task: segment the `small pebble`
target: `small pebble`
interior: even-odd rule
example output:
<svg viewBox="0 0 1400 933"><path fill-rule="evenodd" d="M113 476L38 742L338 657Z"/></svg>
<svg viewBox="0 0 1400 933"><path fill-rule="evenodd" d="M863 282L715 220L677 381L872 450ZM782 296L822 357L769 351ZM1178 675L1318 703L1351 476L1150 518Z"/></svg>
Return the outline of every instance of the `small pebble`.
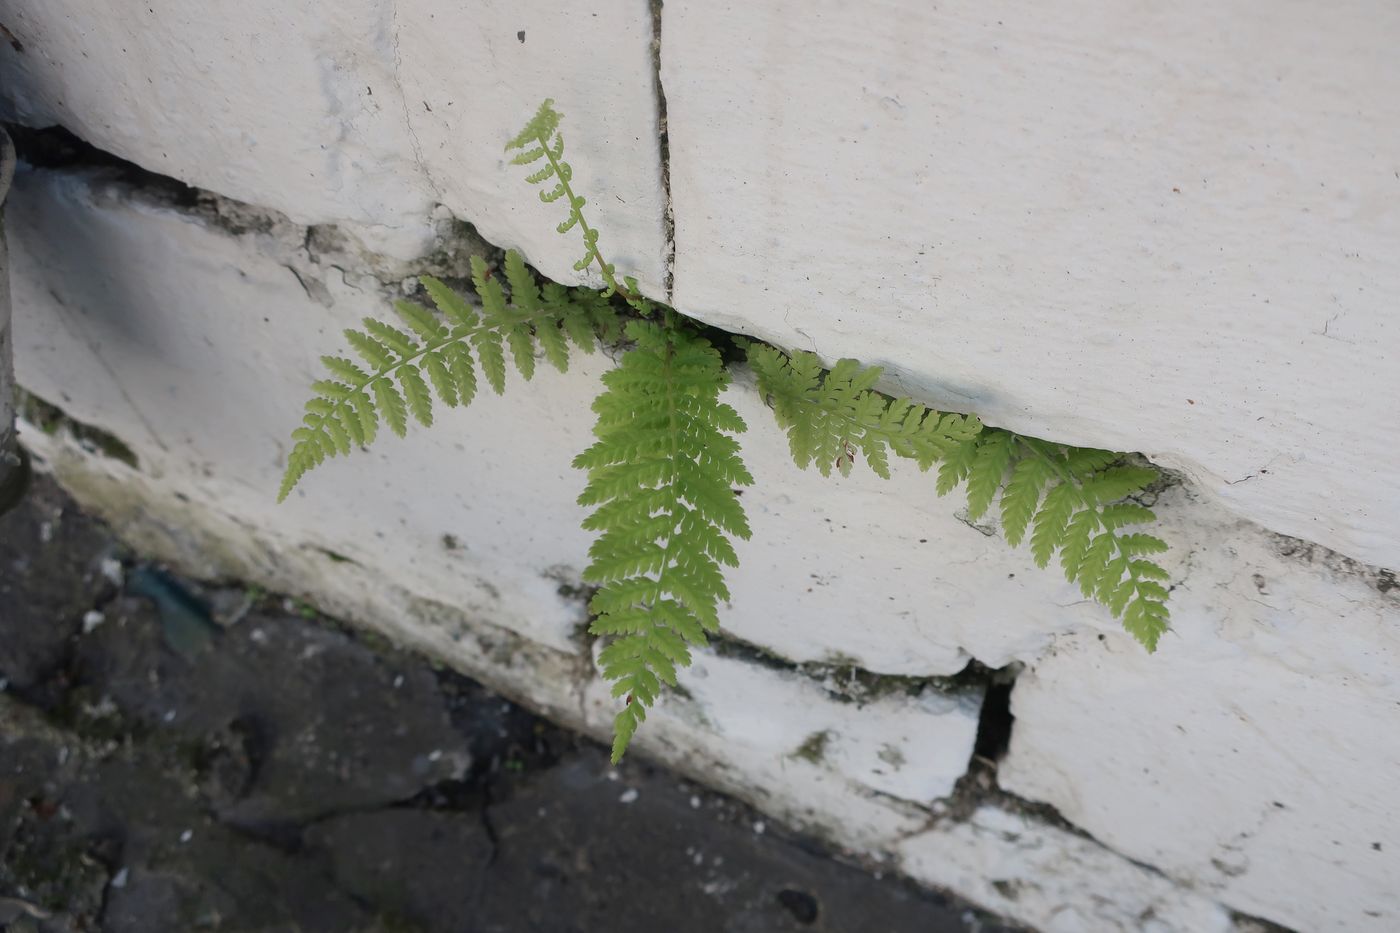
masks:
<svg viewBox="0 0 1400 933"><path fill-rule="evenodd" d="M84 634L89 634L105 621L105 616L101 611L91 610L84 614L82 621L82 630Z"/></svg>
<svg viewBox="0 0 1400 933"><path fill-rule="evenodd" d="M187 829L181 833L179 839L181 843L187 843L191 840L193 835L192 830Z"/></svg>
<svg viewBox="0 0 1400 933"><path fill-rule="evenodd" d="M129 872L127 868L123 867L113 876L110 883L112 888L120 889L125 887L129 876Z"/></svg>
<svg viewBox="0 0 1400 933"><path fill-rule="evenodd" d="M762 821L756 821L753 825L753 831L755 834L762 835L766 830L766 824Z"/></svg>
<svg viewBox="0 0 1400 933"><path fill-rule="evenodd" d="M624 804L630 804L636 801L639 797L639 791L634 788L629 788L620 795L619 801Z"/></svg>
<svg viewBox="0 0 1400 933"><path fill-rule="evenodd" d="M692 796L690 799L690 805L692 809L700 809L702 802L699 796Z"/></svg>
<svg viewBox="0 0 1400 933"><path fill-rule="evenodd" d="M104 558L101 562L100 569L103 576L113 584L119 587L123 585L124 581L124 571L121 562L112 558Z"/></svg>

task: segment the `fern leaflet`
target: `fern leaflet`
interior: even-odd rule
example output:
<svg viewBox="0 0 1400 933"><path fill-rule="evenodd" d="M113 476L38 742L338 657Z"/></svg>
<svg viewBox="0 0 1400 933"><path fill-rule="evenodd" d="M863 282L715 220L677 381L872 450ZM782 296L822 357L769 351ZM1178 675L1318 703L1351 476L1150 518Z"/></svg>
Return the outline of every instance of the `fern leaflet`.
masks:
<svg viewBox="0 0 1400 933"><path fill-rule="evenodd" d="M882 371L877 367L862 369L856 360L843 359L825 374L815 354L797 351L790 356L763 344L747 343L747 359L757 375L759 389L773 409L779 425L788 432L791 454L799 467L805 468L814 462L823 476L829 476L833 468L848 476L859 451L873 471L885 479L889 477L888 452L917 461L923 471L979 433L983 427L976 417L935 412L906 398L891 399L872 390Z"/></svg>
<svg viewBox="0 0 1400 933"><path fill-rule="evenodd" d="M1068 579L1079 584L1084 595L1105 605L1144 646L1153 651L1168 625L1166 571L1149 557L1167 549L1162 539L1143 533L1121 534L1120 528L1155 521L1155 514L1139 504L1121 501L1158 477L1154 469L1120 465L1121 455L1105 451L1061 446L998 429L984 428L975 417L935 412L904 399L891 399L873 390L881 371L876 367L862 369L855 360L841 360L826 373L813 353L786 354L765 345L748 344L748 360L779 425L787 431L793 460L803 469L814 462L824 476L836 469L848 476L859 451L878 476L889 478L887 451L917 462L922 471L941 460L936 489L941 496L966 483L969 515L975 519L986 513L1000 492L1001 521L1007 541L1015 547L1030 533L1033 557L1044 568L1057 551Z"/></svg>
<svg viewBox="0 0 1400 933"><path fill-rule="evenodd" d="M1150 557L1168 549L1160 537L1140 532L1122 533L1122 529L1155 521L1155 513L1138 503L1122 500L1143 490L1159 476L1155 469L1122 464L1122 455L1103 450L1068 447L998 429L989 429L970 440L940 468L939 494L967 482L970 514L975 520L987 511L997 490L1001 490L1000 507L1003 530L1012 546L1022 543L1029 531L1033 556L1038 566L1046 567L1057 551L1067 580L1078 583L1084 596L1102 603L1146 649L1153 652L1169 624L1167 572Z"/></svg>
<svg viewBox="0 0 1400 933"><path fill-rule="evenodd" d="M677 669L690 664L690 647L706 645L706 633L718 631L718 603L729 598L720 567L738 565L730 537L749 538L749 526L733 487L753 483L732 436L746 429L738 414L718 397L730 380L719 354L707 341L675 326L635 320L626 329L637 346L625 354L619 367L602 377L607 390L595 400L597 442L575 459L574 466L588 471L588 483L578 502L594 508L583 527L601 533L592 546L584 580L601 585L589 607L596 616L589 631L610 639L599 655L604 677L614 682L613 696L626 698L614 721L613 762L620 759L664 683L674 685Z"/></svg>
<svg viewBox="0 0 1400 933"><path fill-rule="evenodd" d="M548 361L561 371L567 368L569 341L585 352L593 351L595 335L608 342L618 338L619 324L613 307L596 292L548 283L541 290L518 252L508 251L504 263L510 298L479 256L471 259L473 282L482 306L476 308L435 277L424 276L419 279L443 319L422 305L402 300L395 305L403 328L366 317L362 330L348 329L344 335L360 362L341 356L321 357L330 378L313 383L314 396L306 403L303 424L292 432L293 444L277 500L283 501L305 474L326 459L374 442L381 421L400 437L406 433L410 417L427 427L432 424L434 400L449 407L469 404L477 392L477 365L497 395L505 389L505 346L509 347L516 367L527 380L533 375L537 341Z"/></svg>

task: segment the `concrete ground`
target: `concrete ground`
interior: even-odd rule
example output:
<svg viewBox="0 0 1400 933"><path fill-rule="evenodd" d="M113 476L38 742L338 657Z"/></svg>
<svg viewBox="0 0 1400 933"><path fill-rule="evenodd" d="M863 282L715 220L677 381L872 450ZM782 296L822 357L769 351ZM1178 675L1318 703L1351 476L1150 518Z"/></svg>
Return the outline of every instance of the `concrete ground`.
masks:
<svg viewBox="0 0 1400 933"><path fill-rule="evenodd" d="M22 506L0 520L0 930L146 933L201 931L558 931L562 933L778 933L782 931L1009 931L969 906L843 861L734 802L635 758L611 769L601 746L539 719L474 682L343 627L308 608L249 587L196 585L126 552L105 527L80 512L51 482L39 479Z"/></svg>

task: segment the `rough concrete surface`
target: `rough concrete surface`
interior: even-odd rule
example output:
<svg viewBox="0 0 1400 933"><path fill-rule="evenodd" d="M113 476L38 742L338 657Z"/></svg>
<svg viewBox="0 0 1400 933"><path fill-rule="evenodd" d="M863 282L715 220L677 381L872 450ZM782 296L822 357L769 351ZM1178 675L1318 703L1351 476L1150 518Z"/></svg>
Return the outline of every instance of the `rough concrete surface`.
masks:
<svg viewBox="0 0 1400 933"><path fill-rule="evenodd" d="M308 606L236 584L198 585L126 552L101 525L80 513L50 481L42 479L18 511L0 519L0 674L7 688L0 696L0 929L41 933L80 931L562 931L992 931L1012 929L956 901L842 862L741 805L636 760L611 769L601 748L525 712L466 678L432 667L423 659L349 632Z"/></svg>

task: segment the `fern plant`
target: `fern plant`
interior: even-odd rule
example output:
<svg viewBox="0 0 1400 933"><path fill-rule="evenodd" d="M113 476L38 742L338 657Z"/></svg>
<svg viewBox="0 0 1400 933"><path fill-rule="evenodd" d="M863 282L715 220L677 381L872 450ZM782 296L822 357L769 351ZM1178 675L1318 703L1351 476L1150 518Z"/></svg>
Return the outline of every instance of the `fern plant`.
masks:
<svg viewBox="0 0 1400 933"><path fill-rule="evenodd" d="M280 502L314 466L373 442L382 423L403 436L411 419L430 427L435 405L467 405L475 398L481 377L497 395L504 390L508 357L526 381L534 374L537 352L562 372L568 368L571 345L590 353L598 342L629 344L594 404L596 442L573 460L588 476L579 503L592 509L583 526L596 534L583 578L599 587L590 602L590 631L604 641L597 659L619 705L614 721L613 761L619 761L653 703L719 627L719 605L729 599L722 569L738 565L733 541L751 534L736 488L753 483L735 438L746 424L720 397L731 380L720 353L692 322L642 296L633 276L621 277L600 251L598 229L587 222L559 130L561 116L547 99L506 149L515 165L536 166L527 177L545 203L562 202L568 211L557 232L578 232L585 250L573 268L602 282L598 290L538 282L514 249L504 254L504 284L479 256L470 260L475 304L430 275L419 279L436 312L417 302L397 301L398 325L367 318L344 335L358 362L346 356L322 356L328 377L316 382L287 461ZM1154 520L1150 509L1125 499L1144 488L1157 474L1106 451L1072 448L984 426L975 416L942 412L876 391L881 371L847 358L825 371L816 356L738 339L799 466L848 475L860 458L887 479L891 456L911 460L924 472L940 463L936 488L940 496L965 483L972 518L984 514L998 498L1005 537L1016 546L1030 533L1033 556L1043 568L1057 552L1067 577L1123 620L1126 629L1152 651L1167 626L1165 571L1149 557L1167 546L1153 535L1122 530Z"/></svg>

